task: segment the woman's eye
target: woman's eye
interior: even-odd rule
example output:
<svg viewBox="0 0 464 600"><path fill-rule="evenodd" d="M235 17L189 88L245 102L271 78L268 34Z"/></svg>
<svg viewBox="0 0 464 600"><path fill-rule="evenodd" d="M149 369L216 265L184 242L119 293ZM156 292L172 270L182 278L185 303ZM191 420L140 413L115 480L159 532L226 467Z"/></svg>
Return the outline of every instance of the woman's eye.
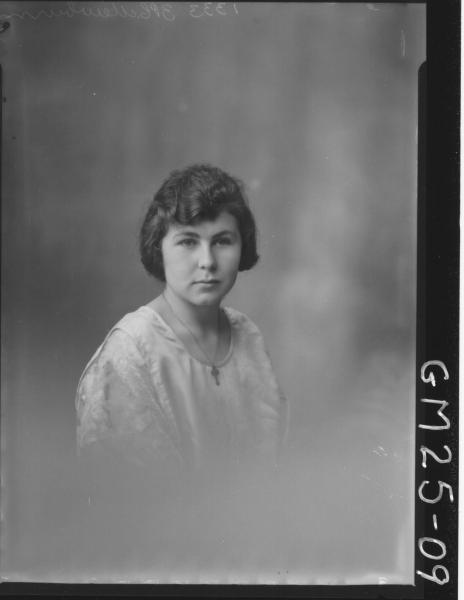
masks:
<svg viewBox="0 0 464 600"><path fill-rule="evenodd" d="M190 239L188 238L180 241L179 244L186 247L192 247L195 245L196 241L194 239Z"/></svg>
<svg viewBox="0 0 464 600"><path fill-rule="evenodd" d="M233 241L229 238L220 238L215 242L219 245L230 245L232 242Z"/></svg>

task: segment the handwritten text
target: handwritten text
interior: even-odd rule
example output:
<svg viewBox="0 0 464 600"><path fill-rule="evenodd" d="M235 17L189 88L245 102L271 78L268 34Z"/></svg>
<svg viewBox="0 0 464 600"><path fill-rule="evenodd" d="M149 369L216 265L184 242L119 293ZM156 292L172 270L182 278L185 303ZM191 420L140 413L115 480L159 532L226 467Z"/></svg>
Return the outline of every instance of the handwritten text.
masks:
<svg viewBox="0 0 464 600"><path fill-rule="evenodd" d="M92 3L68 2L51 8L45 8L38 10L26 10L14 12L7 14L0 14L0 20L12 20L16 19L36 21L44 17L48 19L82 17L104 19L111 19L118 18L140 20L159 19L172 22L182 15L198 19L217 18L238 15L237 3L223 2L173 3L157 3L153 2L125 3L114 2L110 3Z"/></svg>

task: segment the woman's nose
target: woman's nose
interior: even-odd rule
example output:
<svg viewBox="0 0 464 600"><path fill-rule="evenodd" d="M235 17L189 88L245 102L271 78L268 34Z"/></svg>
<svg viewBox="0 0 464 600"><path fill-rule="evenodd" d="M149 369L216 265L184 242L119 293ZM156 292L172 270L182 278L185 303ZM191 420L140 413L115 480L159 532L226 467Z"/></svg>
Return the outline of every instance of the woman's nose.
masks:
<svg viewBox="0 0 464 600"><path fill-rule="evenodd" d="M201 246L200 250L199 263L200 268L212 270L211 269L215 268L216 262L213 250L212 249L209 244L206 244Z"/></svg>

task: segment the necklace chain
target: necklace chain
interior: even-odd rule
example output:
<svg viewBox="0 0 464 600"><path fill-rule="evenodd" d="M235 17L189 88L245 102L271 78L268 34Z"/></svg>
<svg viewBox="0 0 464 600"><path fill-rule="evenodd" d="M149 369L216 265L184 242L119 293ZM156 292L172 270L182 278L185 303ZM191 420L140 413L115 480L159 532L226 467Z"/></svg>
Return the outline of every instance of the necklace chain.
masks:
<svg viewBox="0 0 464 600"><path fill-rule="evenodd" d="M215 381L216 385L220 385L219 376L219 370L215 363L216 358L218 350L220 333L219 318L218 314L217 335L216 347L214 357L212 361L200 344L197 338L193 332L190 328L177 314L163 292L162 297L165 302L169 308L171 312L175 318L187 331L191 336L194 342L205 358L211 367L211 374Z"/></svg>

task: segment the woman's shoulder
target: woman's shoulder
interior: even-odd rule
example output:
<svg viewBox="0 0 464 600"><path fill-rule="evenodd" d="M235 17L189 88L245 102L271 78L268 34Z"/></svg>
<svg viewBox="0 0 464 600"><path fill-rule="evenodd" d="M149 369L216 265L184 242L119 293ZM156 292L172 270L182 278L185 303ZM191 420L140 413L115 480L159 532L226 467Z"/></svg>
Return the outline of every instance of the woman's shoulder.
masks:
<svg viewBox="0 0 464 600"><path fill-rule="evenodd" d="M91 367L101 366L109 362L122 363L130 359L131 364L143 363L149 356L153 357L160 346L162 339L169 336L169 332L158 318L155 312L147 306L142 306L126 314L111 327L84 370L83 375L87 373Z"/></svg>
<svg viewBox="0 0 464 600"><path fill-rule="evenodd" d="M246 335L250 335L257 338L261 339L262 336L259 328L256 324L249 316L242 312L229 306L225 306L224 310L233 329L238 332Z"/></svg>
<svg viewBox="0 0 464 600"><path fill-rule="evenodd" d="M143 305L133 311L127 313L117 321L110 331L121 330L134 337L144 336L157 322L155 311L150 308L146 305Z"/></svg>
<svg viewBox="0 0 464 600"><path fill-rule="evenodd" d="M161 339L166 339L172 337L172 332L154 309L147 305L143 305L135 310L124 315L109 331L108 337L121 332L132 339L137 345L145 346L158 345Z"/></svg>

